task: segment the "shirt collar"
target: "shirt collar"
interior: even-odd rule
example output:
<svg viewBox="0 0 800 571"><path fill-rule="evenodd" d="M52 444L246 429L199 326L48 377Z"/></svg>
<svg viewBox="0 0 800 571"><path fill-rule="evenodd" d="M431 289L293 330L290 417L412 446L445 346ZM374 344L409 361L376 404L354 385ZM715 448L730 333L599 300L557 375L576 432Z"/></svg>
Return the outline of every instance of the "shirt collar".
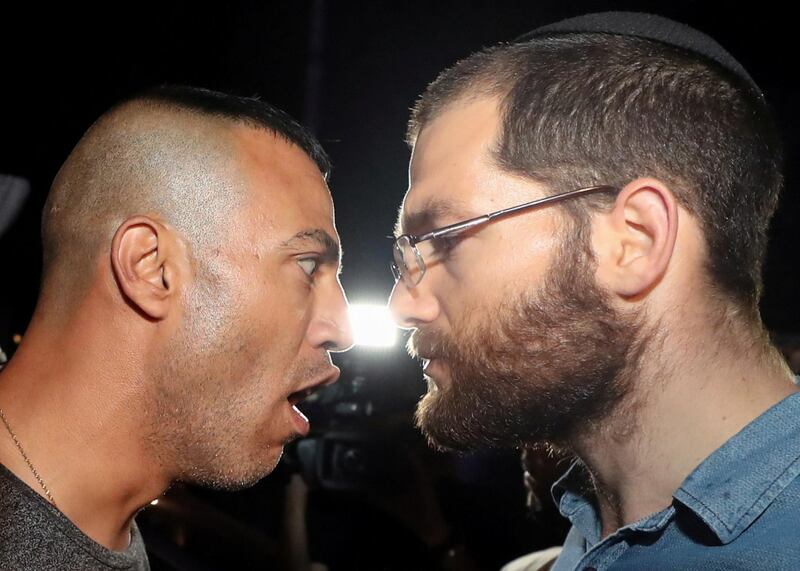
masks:
<svg viewBox="0 0 800 571"><path fill-rule="evenodd" d="M703 461L685 480L674 495L675 499L690 509L707 524L723 544L733 541L745 530L800 473L800 393L794 393L776 404L754 420Z"/></svg>
<svg viewBox="0 0 800 571"><path fill-rule="evenodd" d="M763 413L704 460L684 481L673 498L694 512L715 534L722 544L734 541L800 473L800 393L794 393ZM600 521L594 505L594 494L588 474L580 460L576 460L567 471L552 487L552 494L561 514L569 520L590 544L597 543L600 533Z"/></svg>
<svg viewBox="0 0 800 571"><path fill-rule="evenodd" d="M587 541L591 546L600 540L600 519L594 505L594 492L588 472L580 460L575 460L563 476L554 483L551 489L552 496L561 514L570 521Z"/></svg>

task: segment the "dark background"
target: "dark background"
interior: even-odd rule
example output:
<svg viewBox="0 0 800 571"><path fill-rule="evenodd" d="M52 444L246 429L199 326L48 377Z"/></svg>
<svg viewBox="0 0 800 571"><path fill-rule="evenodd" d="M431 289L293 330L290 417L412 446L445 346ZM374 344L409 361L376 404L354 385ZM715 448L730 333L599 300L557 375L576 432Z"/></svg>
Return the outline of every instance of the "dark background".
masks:
<svg viewBox="0 0 800 571"><path fill-rule="evenodd" d="M29 178L34 192L16 223L0 241L4 271L0 286L0 344L9 348L11 334L23 332L36 300L40 261L38 218L48 187L57 170L85 129L116 100L155 83L184 83L248 95L256 94L293 114L314 130L334 160L331 187L345 253L343 281L351 302L384 302L392 284L388 269L389 235L405 188L408 151L402 139L410 105L440 70L479 48L512 39L538 25L586 12L613 9L648 11L675 18L711 34L744 65L764 91L777 116L786 144L786 189L772 226L762 313L769 328L784 337L800 333L796 236L793 223L800 211L796 185L798 174L797 50L794 18L776 2L747 3L734 9L729 2L565 2L537 1L340 2L316 1L194 3L124 3L93 8L58 7L32 2L24 9L0 7L0 171ZM309 487L308 529L312 555L335 569L438 569L441 553L410 521L408 501L401 509L387 507L386 499L427 486L434 490L435 503L419 501L412 509L443 514L452 545L464 543L476 567L490 569L523 552L559 541L563 528L547 509L536 521L525 516L523 492L515 455L479 455L459 458L430 454L410 426L411 409L422 388L419 372L399 348L378 353L357 349L342 358L343 381L334 393L320 396L315 428L316 446L303 464L295 448L278 472L248 493L221 494L181 488L174 493L175 512L159 506L143 514L143 526L158 547L154 567L193 569L236 568L281 568L285 486L291 473L305 468ZM357 450L356 464L322 482L309 466L319 458L338 461L341 450ZM419 460L424 469L423 483L403 471ZM196 529L180 521L194 520Z"/></svg>

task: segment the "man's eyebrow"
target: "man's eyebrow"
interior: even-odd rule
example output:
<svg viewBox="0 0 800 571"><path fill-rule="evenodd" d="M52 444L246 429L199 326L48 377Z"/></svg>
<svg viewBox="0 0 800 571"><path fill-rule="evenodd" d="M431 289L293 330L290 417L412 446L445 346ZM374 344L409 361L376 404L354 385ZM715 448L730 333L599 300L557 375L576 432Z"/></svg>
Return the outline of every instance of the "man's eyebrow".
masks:
<svg viewBox="0 0 800 571"><path fill-rule="evenodd" d="M456 221L470 217L459 202L433 197L426 200L420 209L413 212L403 211L396 224L394 233L395 237L405 234L420 234L440 226L443 219L449 218Z"/></svg>
<svg viewBox="0 0 800 571"><path fill-rule="evenodd" d="M324 230L317 228L313 228L300 231L290 238L282 242L281 246L286 248L297 247L310 242L322 246L323 250L321 254L321 258L323 262L334 261L339 261L341 256L341 249L339 243L335 240Z"/></svg>

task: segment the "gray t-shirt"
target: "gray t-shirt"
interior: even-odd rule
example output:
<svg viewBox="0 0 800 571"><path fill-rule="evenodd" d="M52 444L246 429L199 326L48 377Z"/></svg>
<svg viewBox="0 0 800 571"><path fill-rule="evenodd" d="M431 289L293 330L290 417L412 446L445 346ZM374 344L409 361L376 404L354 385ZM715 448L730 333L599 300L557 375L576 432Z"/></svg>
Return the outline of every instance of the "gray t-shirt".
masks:
<svg viewBox="0 0 800 571"><path fill-rule="evenodd" d="M86 571L108 570L149 571L149 566L143 542L137 526L133 524L130 544L126 550L119 552L108 549L89 538L45 499L20 480L0 463L0 571L53 571L57 570Z"/></svg>

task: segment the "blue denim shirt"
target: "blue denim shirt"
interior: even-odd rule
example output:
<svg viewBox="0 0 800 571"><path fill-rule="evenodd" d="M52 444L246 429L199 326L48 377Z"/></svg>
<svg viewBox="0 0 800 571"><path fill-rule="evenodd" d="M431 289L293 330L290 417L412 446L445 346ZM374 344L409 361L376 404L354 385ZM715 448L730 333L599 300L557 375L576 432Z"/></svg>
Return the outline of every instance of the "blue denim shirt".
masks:
<svg viewBox="0 0 800 571"><path fill-rule="evenodd" d="M745 570L800 571L800 393L795 393L777 404L757 418L708 457L685 479L668 508L620 529L600 541L600 520L591 493L587 489L584 469L577 461L553 487L553 494L560 512L573 523L562 552L551 571L644 570L648 571L700 569L704 571Z"/></svg>

